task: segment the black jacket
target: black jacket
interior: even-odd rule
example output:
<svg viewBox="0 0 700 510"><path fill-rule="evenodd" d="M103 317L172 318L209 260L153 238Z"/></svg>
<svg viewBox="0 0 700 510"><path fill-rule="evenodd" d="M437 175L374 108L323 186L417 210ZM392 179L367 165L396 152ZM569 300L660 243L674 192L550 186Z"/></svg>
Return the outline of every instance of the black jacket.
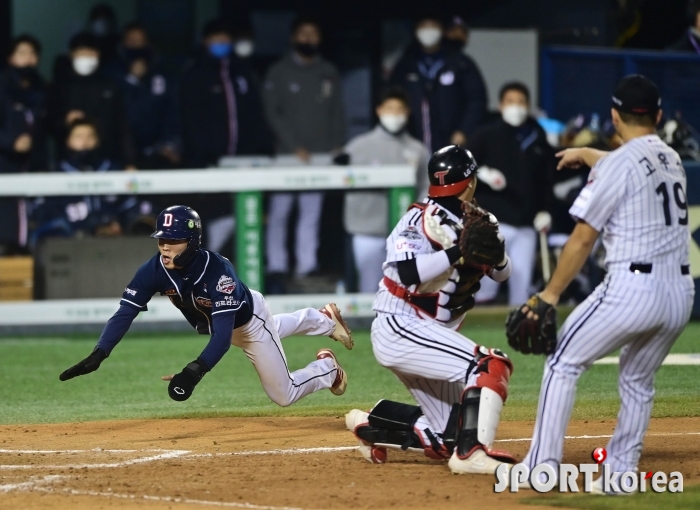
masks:
<svg viewBox="0 0 700 510"><path fill-rule="evenodd" d="M393 71L390 81L405 88L409 95L412 114L409 123L409 131L415 138L427 142L423 127L428 120L430 127L430 149L433 151L450 144L451 135L458 130L470 136L475 132L482 120L486 111L487 101L486 89L480 71L472 59L467 56L448 49L442 49L433 55L434 63L431 70L425 67L421 70L424 54L418 46L412 46L401 59Z"/></svg>
<svg viewBox="0 0 700 510"><path fill-rule="evenodd" d="M251 155L271 152L271 137L266 128L259 93L249 70L241 60L232 55L224 59L217 59L202 51L184 72L180 83L179 98L182 126L184 158L186 166L201 167L215 164L222 155ZM229 107L226 88L231 86L234 98L235 115L229 120ZM227 81L222 80L222 69L228 64Z"/></svg>
<svg viewBox="0 0 700 510"><path fill-rule="evenodd" d="M122 89L125 103L127 116L136 148L140 155L167 145L180 146L179 109L173 83L162 74L157 72L150 72L139 81L129 74L122 77L119 83Z"/></svg>
<svg viewBox="0 0 700 510"><path fill-rule="evenodd" d="M64 148L67 131L65 120L67 113L72 110L81 110L88 117L97 123L101 149L106 157L126 165L135 163L135 152L131 133L129 128L121 88L110 79L97 73L87 76L81 76L71 70L71 74L65 81L54 83L51 90L50 103L50 120L57 147ZM63 157L62 148L58 156Z"/></svg>
<svg viewBox="0 0 700 510"><path fill-rule="evenodd" d="M46 85L38 73L32 72L23 78L16 69L9 67L0 74L0 173L35 171L47 169L47 157L45 140L46 130ZM14 145L17 138L24 133L31 135L32 141L31 151L25 153L15 152ZM26 82L29 86L21 87L21 82Z"/></svg>
<svg viewBox="0 0 700 510"><path fill-rule="evenodd" d="M683 36L679 38L676 42L667 48L668 50L675 51L692 52L700 55L700 39L690 28L684 32Z"/></svg>
<svg viewBox="0 0 700 510"><path fill-rule="evenodd" d="M482 182L478 184L475 196L480 206L494 214L501 223L518 227L523 226L531 226L536 213L541 210L549 210L551 206L552 177L556 164L553 150L547 141L545 133L535 119L529 118L517 129L501 119L479 130L467 145L472 152L479 166L487 166L502 171L506 180L506 188L500 191L494 191L486 184Z"/></svg>

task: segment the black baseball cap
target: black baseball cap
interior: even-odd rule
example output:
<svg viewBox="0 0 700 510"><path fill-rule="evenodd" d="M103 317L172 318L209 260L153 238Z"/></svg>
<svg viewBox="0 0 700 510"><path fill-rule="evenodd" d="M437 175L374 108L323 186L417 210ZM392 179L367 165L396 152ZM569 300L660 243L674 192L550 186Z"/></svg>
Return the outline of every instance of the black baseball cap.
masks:
<svg viewBox="0 0 700 510"><path fill-rule="evenodd" d="M635 74L629 75L620 80L616 86L612 99L612 107L618 111L637 115L654 114L660 110L661 100L658 88L654 82L642 75Z"/></svg>

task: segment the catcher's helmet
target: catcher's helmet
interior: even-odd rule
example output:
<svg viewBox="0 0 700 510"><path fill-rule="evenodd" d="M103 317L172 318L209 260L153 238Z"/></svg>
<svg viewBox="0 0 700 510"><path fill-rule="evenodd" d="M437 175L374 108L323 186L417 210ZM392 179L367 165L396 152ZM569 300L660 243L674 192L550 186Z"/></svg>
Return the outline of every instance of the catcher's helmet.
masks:
<svg viewBox="0 0 700 510"><path fill-rule="evenodd" d="M202 225L200 217L196 211L187 206L177 205L164 209L159 215L157 219L156 230L151 236L152 238L175 239L180 239L187 240L187 248L173 259L174 264L179 267L185 267L195 256L201 245L202 229Z"/></svg>
<svg viewBox="0 0 700 510"><path fill-rule="evenodd" d="M428 163L428 170L430 186L428 196L432 198L459 195L466 189L470 181L475 177L477 169L477 163L470 151L455 145L449 145L435 152Z"/></svg>

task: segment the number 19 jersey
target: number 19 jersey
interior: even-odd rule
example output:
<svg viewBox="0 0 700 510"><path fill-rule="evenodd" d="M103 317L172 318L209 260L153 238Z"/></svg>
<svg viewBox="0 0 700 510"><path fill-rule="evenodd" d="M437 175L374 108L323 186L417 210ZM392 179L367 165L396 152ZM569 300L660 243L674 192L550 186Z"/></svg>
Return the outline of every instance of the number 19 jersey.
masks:
<svg viewBox="0 0 700 510"><path fill-rule="evenodd" d="M689 263L690 232L688 226L688 209L686 197L686 175L678 154L654 134L632 139L600 160L591 170L587 183L568 212L576 219L584 221L603 234L602 238L606 252L605 267L617 263L653 263L667 265L684 265Z"/></svg>

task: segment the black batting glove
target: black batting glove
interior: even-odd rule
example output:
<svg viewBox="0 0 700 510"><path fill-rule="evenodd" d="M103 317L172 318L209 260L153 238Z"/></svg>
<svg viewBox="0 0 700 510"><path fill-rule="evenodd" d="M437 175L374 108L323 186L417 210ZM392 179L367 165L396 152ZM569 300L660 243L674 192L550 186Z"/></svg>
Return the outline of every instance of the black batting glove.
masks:
<svg viewBox="0 0 700 510"><path fill-rule="evenodd" d="M107 353L103 349L96 347L89 356L60 374L59 379L62 381L66 381L78 376L85 375L95 371L98 369L102 361L108 357Z"/></svg>
<svg viewBox="0 0 700 510"><path fill-rule="evenodd" d="M168 393L171 399L178 401L186 401L192 394L195 387L203 377L209 370L205 362L199 358L190 363L179 373L173 376L168 386Z"/></svg>

